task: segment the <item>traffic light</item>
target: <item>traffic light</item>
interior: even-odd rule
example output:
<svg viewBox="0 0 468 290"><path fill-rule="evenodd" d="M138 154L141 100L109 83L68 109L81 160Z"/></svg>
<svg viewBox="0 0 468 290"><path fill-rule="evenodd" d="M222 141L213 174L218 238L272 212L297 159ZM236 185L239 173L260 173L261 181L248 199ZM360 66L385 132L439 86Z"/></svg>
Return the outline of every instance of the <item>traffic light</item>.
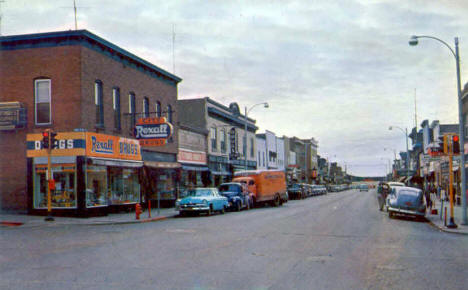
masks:
<svg viewBox="0 0 468 290"><path fill-rule="evenodd" d="M49 149L50 147L50 142L49 144L50 138L49 140L50 134L49 136L49 131L45 131L43 132L42 133L43 138L42 141L42 148L45 149Z"/></svg>
<svg viewBox="0 0 468 290"><path fill-rule="evenodd" d="M458 154L460 153L460 149L459 136L457 135L453 135L452 140L453 148L453 152L454 154Z"/></svg>
<svg viewBox="0 0 468 290"><path fill-rule="evenodd" d="M57 141L56 137L57 133L52 131L50 133L50 148L53 149L54 149L56 141Z"/></svg>

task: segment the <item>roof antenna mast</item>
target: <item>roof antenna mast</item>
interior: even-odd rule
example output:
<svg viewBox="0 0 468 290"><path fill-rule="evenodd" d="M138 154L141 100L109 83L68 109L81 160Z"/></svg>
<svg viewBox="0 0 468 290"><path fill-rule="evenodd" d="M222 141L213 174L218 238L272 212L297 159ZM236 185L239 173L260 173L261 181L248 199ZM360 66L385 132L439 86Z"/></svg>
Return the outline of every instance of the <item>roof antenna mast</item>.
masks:
<svg viewBox="0 0 468 290"><path fill-rule="evenodd" d="M75 30L77 30L77 11L76 2L75 0L73 1L74 7L74 14L75 26Z"/></svg>

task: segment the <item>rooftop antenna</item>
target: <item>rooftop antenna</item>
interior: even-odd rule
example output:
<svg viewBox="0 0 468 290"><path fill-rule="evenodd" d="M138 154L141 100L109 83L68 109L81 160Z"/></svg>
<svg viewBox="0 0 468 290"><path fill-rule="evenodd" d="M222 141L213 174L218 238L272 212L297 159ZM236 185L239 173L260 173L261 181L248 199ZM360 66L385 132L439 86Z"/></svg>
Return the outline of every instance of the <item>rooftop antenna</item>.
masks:
<svg viewBox="0 0 468 290"><path fill-rule="evenodd" d="M77 9L78 7L76 5L76 0L73 0L73 6L74 14L74 18L75 30L78 30L77 19ZM71 8L69 7L60 7L63 8ZM80 8L88 8L86 7L81 7L80 5Z"/></svg>
<svg viewBox="0 0 468 290"><path fill-rule="evenodd" d="M1 30L1 25L2 17L1 8L1 4L7 2L3 0L0 0L0 37L2 35Z"/></svg>

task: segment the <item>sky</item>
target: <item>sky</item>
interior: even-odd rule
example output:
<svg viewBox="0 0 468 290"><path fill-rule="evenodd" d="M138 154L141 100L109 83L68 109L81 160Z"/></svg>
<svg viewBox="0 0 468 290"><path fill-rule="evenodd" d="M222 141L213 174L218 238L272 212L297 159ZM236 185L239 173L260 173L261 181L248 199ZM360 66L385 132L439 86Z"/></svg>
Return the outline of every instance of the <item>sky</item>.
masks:
<svg viewBox="0 0 468 290"><path fill-rule="evenodd" d="M178 99L208 97L228 106L232 102L237 102L242 110L261 102L269 102L268 110L259 105L250 111L249 117L256 119L260 133L269 130L280 136L315 138L319 143L319 154L347 168L348 173L360 176L382 176L388 169L388 164L394 157L394 152L406 151L405 133L401 129L388 130L389 126L396 126L409 131L424 120L439 120L441 124L458 124L458 112L455 58L447 47L432 39L420 39L418 46L408 46L410 35L429 35L442 39L454 49L454 38L459 37L461 80L462 89L468 78L468 67L464 59L468 52L468 1L464 0L389 0L227 1L166 1L76 0L78 29L85 29L182 78L178 88ZM3 0L0 4L1 23L0 31L3 36L75 29L73 0Z"/></svg>

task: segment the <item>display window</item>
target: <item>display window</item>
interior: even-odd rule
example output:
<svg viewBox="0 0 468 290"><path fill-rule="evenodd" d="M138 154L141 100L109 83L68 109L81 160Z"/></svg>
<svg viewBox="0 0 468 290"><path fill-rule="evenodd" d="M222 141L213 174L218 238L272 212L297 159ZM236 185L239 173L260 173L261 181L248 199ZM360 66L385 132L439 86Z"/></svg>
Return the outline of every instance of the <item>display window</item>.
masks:
<svg viewBox="0 0 468 290"><path fill-rule="evenodd" d="M106 166L86 165L86 207L108 206L108 201L107 170Z"/></svg>
<svg viewBox="0 0 468 290"><path fill-rule="evenodd" d="M159 198L162 200L175 200L175 181L174 174L172 171L168 170L160 170L157 176L156 186L156 190L150 195L150 199L158 199L158 192L159 194Z"/></svg>
<svg viewBox="0 0 468 290"><path fill-rule="evenodd" d="M111 167L109 171L110 194L109 203L114 205L119 204L123 204L136 203L140 202L140 186L138 178L138 169L129 168L125 168Z"/></svg>
<svg viewBox="0 0 468 290"><path fill-rule="evenodd" d="M74 164L52 164L51 169L52 177L55 181L55 189L51 191L51 208L76 208L77 204L76 185L76 170ZM35 209L47 208L48 196L47 165L41 164L37 164L34 168L33 180L35 187L34 185L33 205Z"/></svg>

